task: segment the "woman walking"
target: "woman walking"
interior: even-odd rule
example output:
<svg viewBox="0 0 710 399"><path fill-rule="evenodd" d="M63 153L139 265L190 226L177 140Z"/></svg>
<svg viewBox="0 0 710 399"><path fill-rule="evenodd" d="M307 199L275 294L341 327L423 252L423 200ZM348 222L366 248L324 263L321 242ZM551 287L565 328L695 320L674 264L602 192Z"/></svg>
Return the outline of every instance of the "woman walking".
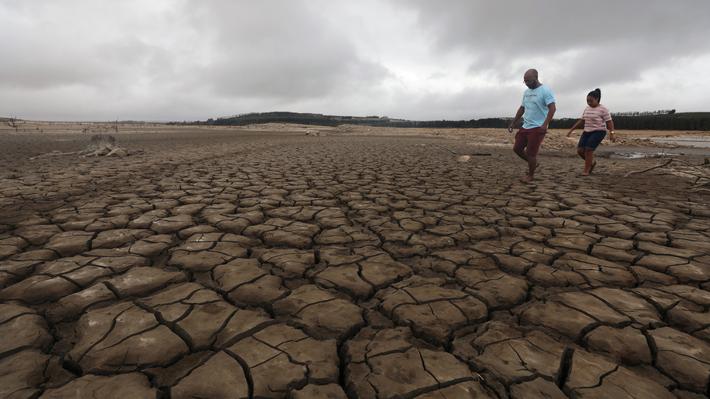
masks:
<svg viewBox="0 0 710 399"><path fill-rule="evenodd" d="M609 110L604 106L600 104L601 92L599 87L587 95L587 107L584 111L582 117L575 123L567 134L568 138L576 128L583 123L584 125L584 131L578 143L577 153L581 158L585 160L583 176L587 176L591 174L596 164L594 157L594 152L606 135L608 129L612 143L616 141L614 134L614 125Z"/></svg>

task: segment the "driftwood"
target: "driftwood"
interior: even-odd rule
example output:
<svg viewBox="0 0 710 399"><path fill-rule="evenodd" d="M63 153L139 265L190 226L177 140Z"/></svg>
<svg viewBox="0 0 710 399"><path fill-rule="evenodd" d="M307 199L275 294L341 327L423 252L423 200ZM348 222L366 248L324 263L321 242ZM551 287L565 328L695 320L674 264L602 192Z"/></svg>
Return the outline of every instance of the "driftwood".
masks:
<svg viewBox="0 0 710 399"><path fill-rule="evenodd" d="M460 154L455 151L437 144L431 144L434 146L447 151L453 154L453 155L470 156L468 157L475 156L490 156L493 154L489 153L478 153Z"/></svg>
<svg viewBox="0 0 710 399"><path fill-rule="evenodd" d="M65 152L53 151L51 152L42 154L32 157L29 158L29 160L35 160L35 159L51 157L78 154L81 152L79 151L69 152Z"/></svg>
<svg viewBox="0 0 710 399"><path fill-rule="evenodd" d="M625 174L624 177L628 177L635 174L639 174L644 173L649 171L667 166L669 164L675 160L671 159L670 159L665 162L646 169L635 171L631 171Z"/></svg>
<svg viewBox="0 0 710 399"><path fill-rule="evenodd" d="M117 145L116 140L112 135L97 134L92 136L90 142L84 150L71 152L64 152L54 151L29 158L31 160L48 157L72 155L78 155L81 157L97 157L101 156L112 157L123 157L135 154L142 153L142 151L129 151Z"/></svg>
<svg viewBox="0 0 710 399"><path fill-rule="evenodd" d="M670 159L665 162L659 164L652 167L641 170L628 172L623 176L626 177L636 174L641 174L653 170L662 168L666 169L663 174L667 174L691 180L691 186L690 191L697 193L710 193L710 160L706 157L703 163L699 165L692 164L688 162L676 159ZM672 164L677 164L677 167L673 167Z"/></svg>

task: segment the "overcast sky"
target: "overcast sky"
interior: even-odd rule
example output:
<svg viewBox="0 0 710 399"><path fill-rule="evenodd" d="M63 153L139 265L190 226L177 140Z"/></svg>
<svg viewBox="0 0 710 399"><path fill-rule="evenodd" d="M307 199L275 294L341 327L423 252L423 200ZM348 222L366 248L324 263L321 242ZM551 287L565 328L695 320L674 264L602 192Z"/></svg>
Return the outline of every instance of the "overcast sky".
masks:
<svg viewBox="0 0 710 399"><path fill-rule="evenodd" d="M710 22L710 0L534 0L389 0L283 0L279 1L181 0L0 0L0 116L50 120L195 120L250 112L289 111L349 115L381 115L418 120L465 119L513 115L523 93L522 75L527 68L538 68L541 80L557 94L558 116L577 116L584 109L586 93L599 86L603 103L613 111L672 109L680 111L710 111Z"/></svg>

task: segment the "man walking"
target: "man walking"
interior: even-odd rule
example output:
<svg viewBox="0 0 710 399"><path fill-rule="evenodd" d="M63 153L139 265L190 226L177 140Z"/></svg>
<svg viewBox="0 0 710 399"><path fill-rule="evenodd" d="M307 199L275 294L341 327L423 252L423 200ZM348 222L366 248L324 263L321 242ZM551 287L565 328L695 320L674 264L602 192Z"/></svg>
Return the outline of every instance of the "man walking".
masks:
<svg viewBox="0 0 710 399"><path fill-rule="evenodd" d="M539 82L537 69L530 69L524 73L524 82L528 89L524 92L522 103L508 129L511 134L514 127L522 116L523 120L522 128L517 133L515 137L514 152L528 163L528 174L520 180L527 183L533 181L535 171L538 166L537 155L541 144L556 110L554 95L550 88Z"/></svg>

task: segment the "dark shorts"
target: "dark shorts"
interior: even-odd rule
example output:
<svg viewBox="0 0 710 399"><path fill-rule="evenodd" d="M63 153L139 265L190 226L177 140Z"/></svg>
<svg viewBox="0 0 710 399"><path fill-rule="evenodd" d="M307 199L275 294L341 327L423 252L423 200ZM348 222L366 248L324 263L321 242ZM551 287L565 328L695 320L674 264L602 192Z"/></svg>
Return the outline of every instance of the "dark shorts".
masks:
<svg viewBox="0 0 710 399"><path fill-rule="evenodd" d="M542 142L546 134L546 130L539 128L535 128L529 129L521 128L517 133L515 137L514 151L521 152L525 149L527 156L536 157Z"/></svg>
<svg viewBox="0 0 710 399"><path fill-rule="evenodd" d="M596 131L588 132L584 132L581 136L577 147L589 150L594 150L598 147L605 137L607 132L604 130L598 130Z"/></svg>

